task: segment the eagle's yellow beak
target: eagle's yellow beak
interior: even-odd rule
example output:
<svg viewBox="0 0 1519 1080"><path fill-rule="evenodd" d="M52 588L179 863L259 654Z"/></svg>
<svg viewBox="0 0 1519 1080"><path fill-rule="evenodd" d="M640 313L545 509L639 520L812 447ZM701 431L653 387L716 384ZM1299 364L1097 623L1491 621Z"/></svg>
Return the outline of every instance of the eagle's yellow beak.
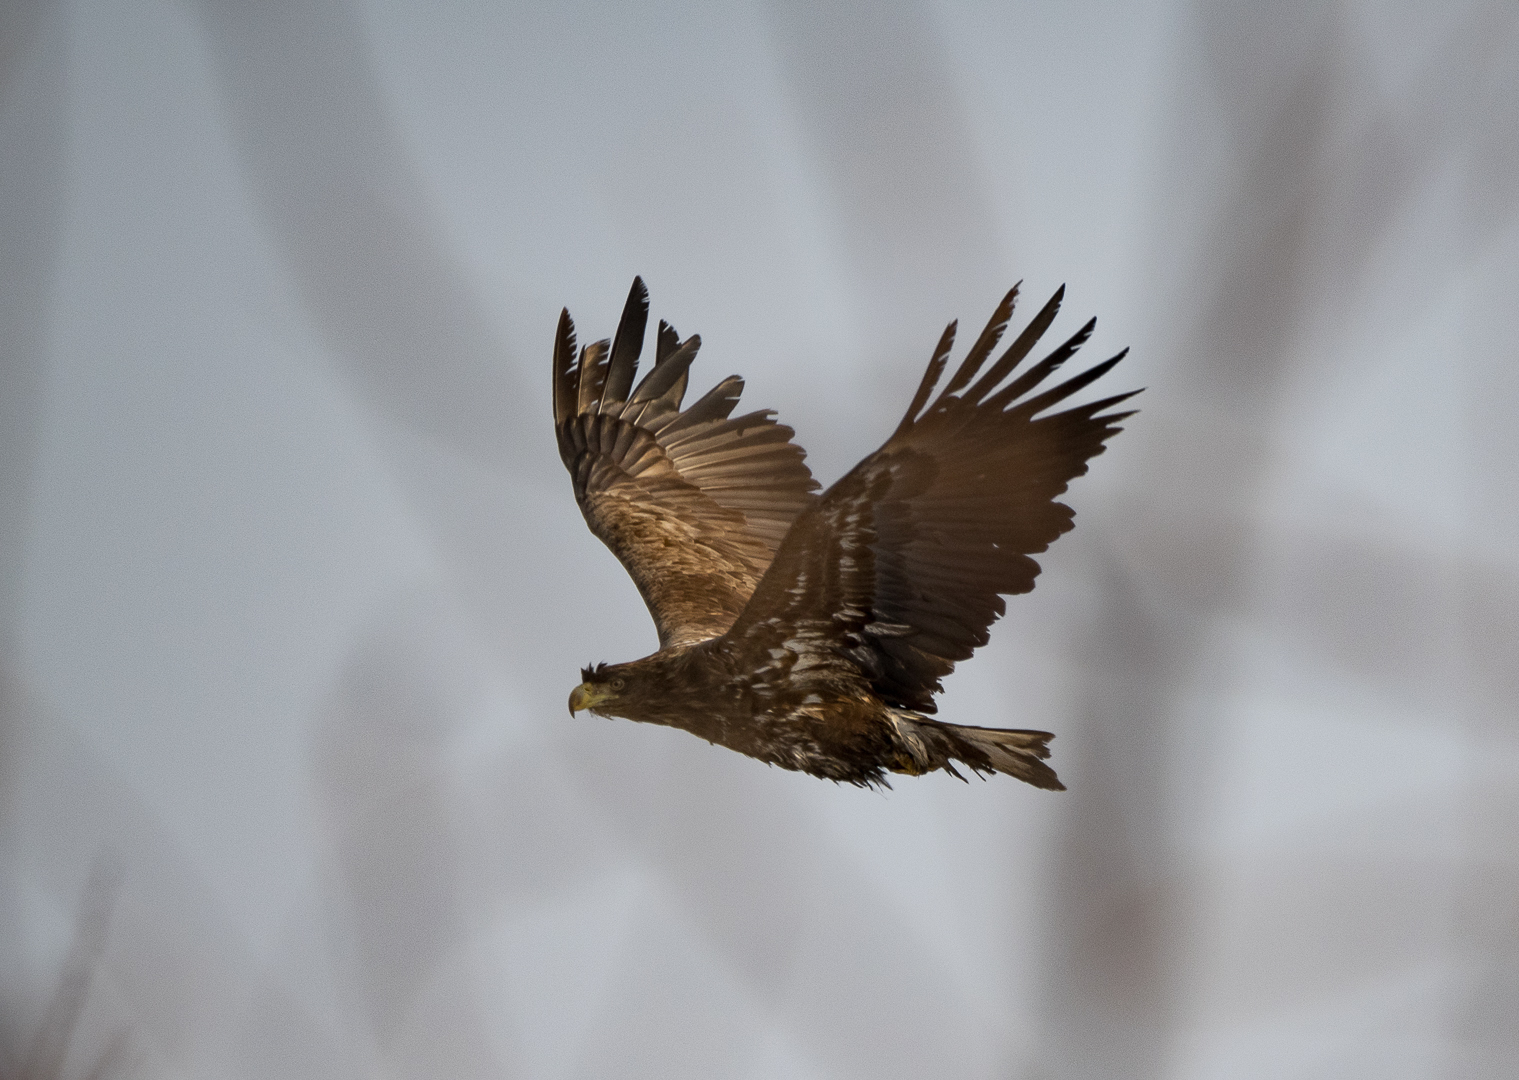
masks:
<svg viewBox="0 0 1519 1080"><path fill-rule="evenodd" d="M568 703L571 716L579 711L592 708L607 698L608 694L602 689L594 686L590 683L584 682L576 687L571 692Z"/></svg>

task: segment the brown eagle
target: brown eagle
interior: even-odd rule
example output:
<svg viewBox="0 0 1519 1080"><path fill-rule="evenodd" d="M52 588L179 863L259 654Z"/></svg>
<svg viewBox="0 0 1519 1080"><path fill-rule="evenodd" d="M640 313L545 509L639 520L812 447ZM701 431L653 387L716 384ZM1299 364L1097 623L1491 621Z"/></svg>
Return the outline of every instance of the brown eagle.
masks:
<svg viewBox="0 0 1519 1080"><path fill-rule="evenodd" d="M1002 772L1042 788L1064 789L1047 759L1048 732L957 726L930 719L942 678L988 640L989 625L1005 612L1004 595L1030 592L1040 568L1031 557L1072 527L1073 511L1055 500L1132 412L1106 412L1138 390L1052 414L1046 411L1107 373L1128 350L1042 393L1031 393L1089 339L1095 318L1042 360L1007 382L1059 312L1063 285L1005 352L983 370L1011 317L1019 287L1008 292L955 374L930 403L954 342L956 323L947 326L904 418L887 441L820 496L791 430L763 411L732 417L744 380L730 375L688 408L681 407L700 337L682 339L661 320L653 369L634 387L648 316L648 292L636 277L615 336L577 349L569 311L561 314L554 353L553 406L559 449L587 524L630 572L656 623L661 648L642 660L584 668L568 708L676 727L770 764L856 785L885 784L887 771L916 775L962 763L977 773Z"/></svg>

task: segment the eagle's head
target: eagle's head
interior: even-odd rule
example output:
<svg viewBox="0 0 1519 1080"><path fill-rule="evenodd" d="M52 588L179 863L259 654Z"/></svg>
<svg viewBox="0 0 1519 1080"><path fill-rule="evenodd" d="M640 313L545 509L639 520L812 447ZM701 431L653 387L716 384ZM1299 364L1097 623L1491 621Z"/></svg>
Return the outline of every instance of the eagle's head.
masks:
<svg viewBox="0 0 1519 1080"><path fill-rule="evenodd" d="M587 709L600 715L614 715L619 696L627 686L626 676L621 670L625 665L610 666L604 663L582 668L582 683L573 689L569 698L569 711L572 716L579 711Z"/></svg>
<svg viewBox="0 0 1519 1080"><path fill-rule="evenodd" d="M715 692L712 678L703 676L704 667L693 663L692 649L674 649L620 664L599 664L581 669L582 682L569 694L569 709L572 715L585 709L604 717L619 717L640 722L688 727L694 715L705 716L711 712L710 703Z"/></svg>

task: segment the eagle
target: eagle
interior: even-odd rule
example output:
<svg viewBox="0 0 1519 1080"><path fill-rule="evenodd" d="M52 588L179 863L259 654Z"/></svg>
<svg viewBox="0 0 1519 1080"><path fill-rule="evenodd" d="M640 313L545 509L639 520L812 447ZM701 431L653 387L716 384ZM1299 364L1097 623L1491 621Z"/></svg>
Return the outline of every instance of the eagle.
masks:
<svg viewBox="0 0 1519 1080"><path fill-rule="evenodd" d="M1015 310L1019 286L1007 293L955 372L934 397L953 348L957 323L946 327L903 419L886 441L821 495L790 429L767 410L732 416L745 382L734 374L683 409L690 369L702 341L659 322L653 367L635 384L649 313L648 289L635 277L614 338L578 348L569 310L560 315L553 357L553 410L559 451L586 523L625 566L653 617L661 647L641 660L585 667L568 709L674 727L775 766L859 786L889 786L887 773L919 775L942 769L963 780L956 762L979 774L1004 773L1043 789L1065 789L1048 764L1050 732L955 725L932 719L943 678L989 639L989 626L1006 611L1003 596L1030 592L1040 568L1032 557L1073 526L1073 510L1056 500L1134 411L1110 411L1139 390L1050 413L1049 409L1105 375L1128 349L1051 388L1039 389L1091 336L1095 318L1027 370L1015 372L1055 319L1064 295L1063 285L1001 354L988 364Z"/></svg>

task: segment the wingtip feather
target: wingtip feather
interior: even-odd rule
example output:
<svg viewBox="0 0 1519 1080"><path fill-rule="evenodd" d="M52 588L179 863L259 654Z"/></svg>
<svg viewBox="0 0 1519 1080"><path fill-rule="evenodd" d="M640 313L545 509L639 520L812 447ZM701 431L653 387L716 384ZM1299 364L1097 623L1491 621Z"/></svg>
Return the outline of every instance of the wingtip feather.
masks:
<svg viewBox="0 0 1519 1080"><path fill-rule="evenodd" d="M680 346L680 341L678 333L672 325L661 318L658 326L656 346L656 366L664 363Z"/></svg>
<svg viewBox="0 0 1519 1080"><path fill-rule="evenodd" d="M1021 281L1013 286L998 304L991 317L959 368L946 385L939 396L939 401L958 391L970 383L1000 339L1012 316L1021 288Z"/></svg>
<svg viewBox="0 0 1519 1080"><path fill-rule="evenodd" d="M934 387L944 370L956 336L958 319L949 323L942 334L920 384L893 437L901 434L912 426L931 395Z"/></svg>
<svg viewBox="0 0 1519 1080"><path fill-rule="evenodd" d="M635 276L613 342L601 399L602 405L625 401L635 379L646 330L649 307L649 292L640 276Z"/></svg>
<svg viewBox="0 0 1519 1080"><path fill-rule="evenodd" d="M1061 285L1003 354L964 396L973 403L981 403L1027 355L1048 329L1058 314L1062 305L1065 286Z"/></svg>
<svg viewBox="0 0 1519 1080"><path fill-rule="evenodd" d="M553 387L553 405L556 425L562 423L572 415L575 407L576 390L575 383L576 337L574 322L567 308L562 309L556 333L553 361L554 370Z"/></svg>

